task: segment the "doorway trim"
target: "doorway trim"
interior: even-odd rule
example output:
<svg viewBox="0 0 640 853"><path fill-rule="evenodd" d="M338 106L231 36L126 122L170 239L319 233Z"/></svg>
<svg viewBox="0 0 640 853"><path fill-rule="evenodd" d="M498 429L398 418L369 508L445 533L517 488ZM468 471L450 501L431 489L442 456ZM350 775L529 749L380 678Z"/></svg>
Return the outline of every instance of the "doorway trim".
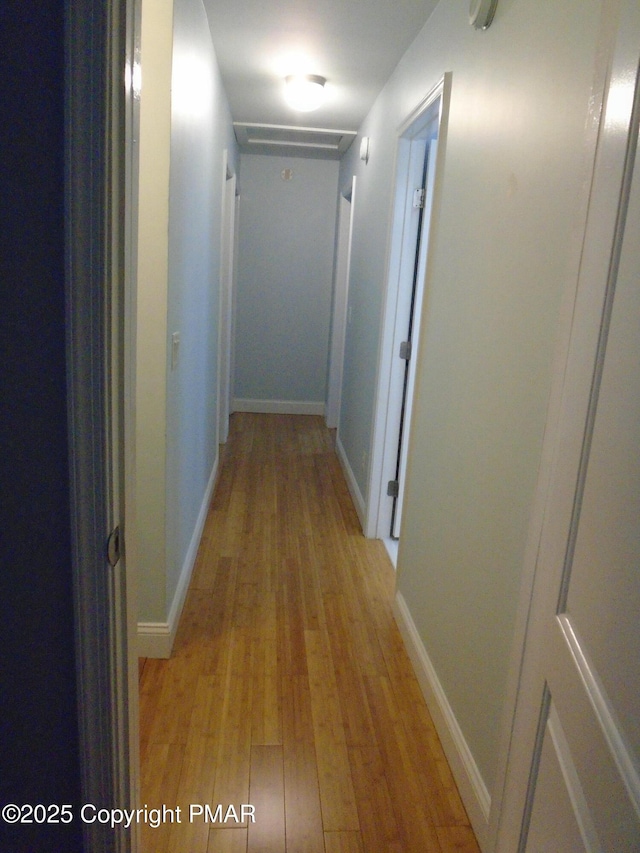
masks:
<svg viewBox="0 0 640 853"><path fill-rule="evenodd" d="M437 110L437 138L439 142L436 157L431 216L425 236L427 246L433 246L439 210L452 82L452 72L447 72L410 113L397 129L394 185L395 189L392 218L385 303L382 325L376 398L374 410L371 465L364 531L367 538L383 538L395 564L395 549L390 546L391 511L386 485L395 475L395 459L391 459L397 450L399 427L399 408L402 392L395 341L399 341L401 319L399 315L400 297L407 254L415 253L415 236L409 235L409 216L416 172L423 166L425 143L433 112ZM426 295L433 267L432 259L427 251L424 279L424 290ZM415 322L419 329L422 318L416 315ZM395 444L394 452L388 449Z"/></svg>
<svg viewBox="0 0 640 853"><path fill-rule="evenodd" d="M127 397L128 367L125 322L132 292L131 275L135 275L137 156L139 33L140 0L84 0L76 2L65 3L66 43L65 189L68 419L72 528L72 564L74 592L81 787L82 801L120 809L136 807L139 795L137 652L135 645L135 591L128 568L123 538L113 534L126 525L132 509L125 504ZM83 842L86 850L131 853L138 849L138 832L94 822L83 824Z"/></svg>
<svg viewBox="0 0 640 853"><path fill-rule="evenodd" d="M357 177L353 176L351 182L339 195L336 255L334 279L331 334L328 371L328 388L325 412L327 427L336 429L339 425L347 317L347 310L352 239Z"/></svg>
<svg viewBox="0 0 640 853"><path fill-rule="evenodd" d="M229 429L229 418L231 413L233 393L232 350L233 344L234 282L236 251L236 233L237 179L229 164L228 149L223 150L223 168L221 234L219 311L220 319L218 357L218 443L223 444L227 442Z"/></svg>

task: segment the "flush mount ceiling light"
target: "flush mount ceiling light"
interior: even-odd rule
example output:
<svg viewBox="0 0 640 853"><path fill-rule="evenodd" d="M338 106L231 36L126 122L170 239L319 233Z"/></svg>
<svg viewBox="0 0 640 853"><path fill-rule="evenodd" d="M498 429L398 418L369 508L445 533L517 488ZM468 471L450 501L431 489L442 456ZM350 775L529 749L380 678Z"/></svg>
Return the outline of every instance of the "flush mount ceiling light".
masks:
<svg viewBox="0 0 640 853"><path fill-rule="evenodd" d="M470 24L476 29L487 29L490 25L493 19L498 0L470 0L469 17Z"/></svg>
<svg viewBox="0 0 640 853"><path fill-rule="evenodd" d="M286 77L285 82L285 99L290 106L297 111L308 112L317 109L320 105L324 96L324 86L326 82L326 78L315 75L291 75Z"/></svg>

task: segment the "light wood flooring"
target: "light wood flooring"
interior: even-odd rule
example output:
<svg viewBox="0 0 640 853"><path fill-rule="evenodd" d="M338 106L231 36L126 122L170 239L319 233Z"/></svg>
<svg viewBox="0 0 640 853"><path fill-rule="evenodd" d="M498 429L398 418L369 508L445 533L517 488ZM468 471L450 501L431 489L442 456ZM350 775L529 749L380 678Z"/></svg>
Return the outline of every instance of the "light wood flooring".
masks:
<svg viewBox="0 0 640 853"><path fill-rule="evenodd" d="M364 539L328 431L319 417L233 414L231 431L171 660L140 660L142 804L182 808L181 823L164 823L155 829L143 824L143 853L445 853L480 853L392 615L394 573L381 542ZM187 818L191 804L234 806L239 819L241 803L255 806L255 822L236 823L232 812L226 824Z"/></svg>

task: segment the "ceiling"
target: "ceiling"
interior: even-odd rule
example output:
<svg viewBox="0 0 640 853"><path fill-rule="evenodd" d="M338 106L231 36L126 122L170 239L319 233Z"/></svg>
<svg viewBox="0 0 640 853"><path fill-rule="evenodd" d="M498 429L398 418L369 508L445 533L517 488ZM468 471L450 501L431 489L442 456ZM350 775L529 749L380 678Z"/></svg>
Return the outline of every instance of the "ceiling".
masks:
<svg viewBox="0 0 640 853"><path fill-rule="evenodd" d="M258 153L279 153L338 158L351 141L375 99L404 53L426 21L439 0L268 0L204 0L217 56L241 149ZM312 113L295 112L283 100L284 77L293 73L315 74L327 78L325 103Z"/></svg>

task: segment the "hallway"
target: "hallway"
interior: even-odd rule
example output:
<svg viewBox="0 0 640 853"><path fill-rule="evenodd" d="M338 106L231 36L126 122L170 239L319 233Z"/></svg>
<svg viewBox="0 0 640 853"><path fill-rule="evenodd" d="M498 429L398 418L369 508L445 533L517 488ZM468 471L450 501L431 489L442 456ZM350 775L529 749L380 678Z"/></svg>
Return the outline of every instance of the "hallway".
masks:
<svg viewBox="0 0 640 853"><path fill-rule="evenodd" d="M236 413L231 420L231 430L171 660L147 659L140 662L142 805L182 809L182 822L143 828L143 853L233 853L246 850L298 853L446 853L479 851L393 618L394 574L381 542L364 539L333 446L333 438L320 417ZM206 823L199 816L190 824L187 807L193 804L234 806L240 818L241 803L255 806L255 823Z"/></svg>

